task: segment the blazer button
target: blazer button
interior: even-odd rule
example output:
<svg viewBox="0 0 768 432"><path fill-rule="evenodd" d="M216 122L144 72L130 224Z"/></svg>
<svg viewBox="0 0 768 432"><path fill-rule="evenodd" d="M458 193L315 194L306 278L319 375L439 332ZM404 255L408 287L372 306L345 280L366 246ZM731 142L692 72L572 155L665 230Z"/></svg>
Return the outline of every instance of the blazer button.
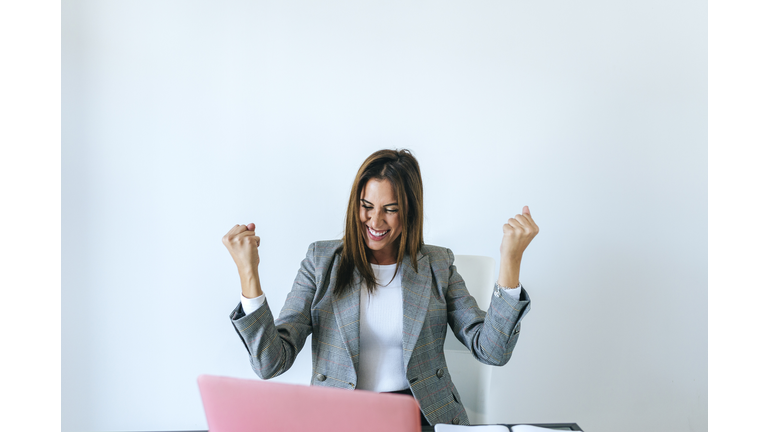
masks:
<svg viewBox="0 0 768 432"><path fill-rule="evenodd" d="M455 425L459 424L460 420L458 418L454 418L452 421L453 424Z"/></svg>
<svg viewBox="0 0 768 432"><path fill-rule="evenodd" d="M438 378L442 378L444 376L444 372L442 368L440 368L436 371L436 375Z"/></svg>
<svg viewBox="0 0 768 432"><path fill-rule="evenodd" d="M322 382L326 380L326 376L322 374L318 373L315 377L318 381Z"/></svg>

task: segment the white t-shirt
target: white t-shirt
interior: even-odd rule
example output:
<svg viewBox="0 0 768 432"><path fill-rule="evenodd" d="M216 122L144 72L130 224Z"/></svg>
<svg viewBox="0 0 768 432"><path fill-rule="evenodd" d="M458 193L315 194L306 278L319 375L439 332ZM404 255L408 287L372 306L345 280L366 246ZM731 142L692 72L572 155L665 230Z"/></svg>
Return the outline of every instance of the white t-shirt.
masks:
<svg viewBox="0 0 768 432"><path fill-rule="evenodd" d="M397 264L387 265L371 265L378 284L373 294L369 294L368 289L363 287L360 294L360 344L358 380L356 388L380 392L403 390L409 387L403 362L403 311L402 288L402 269L395 275Z"/></svg>

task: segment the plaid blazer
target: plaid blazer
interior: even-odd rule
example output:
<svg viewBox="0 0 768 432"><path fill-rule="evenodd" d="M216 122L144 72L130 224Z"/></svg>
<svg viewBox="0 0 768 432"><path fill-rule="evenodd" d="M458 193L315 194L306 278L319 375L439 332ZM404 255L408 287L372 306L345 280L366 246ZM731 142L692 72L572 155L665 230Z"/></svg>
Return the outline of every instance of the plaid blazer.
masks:
<svg viewBox="0 0 768 432"><path fill-rule="evenodd" d="M450 249L424 245L417 257L418 269L413 268L409 256L402 262L403 316L403 360L410 388L427 420L432 423L470 424L446 364L443 349L447 326L481 363L501 366L508 362L518 338L521 320L531 307L527 292L523 288L518 302L502 291L499 296L494 294L487 314L479 308L453 264L454 258ZM267 302L251 314L245 316L240 303L229 317L249 352L252 368L261 379L276 377L290 368L308 336L312 334L312 385L352 389L356 387L358 366L360 299L361 279L356 273L352 287L340 298L332 293L340 263L341 240L316 242L310 245L279 317L275 321Z"/></svg>

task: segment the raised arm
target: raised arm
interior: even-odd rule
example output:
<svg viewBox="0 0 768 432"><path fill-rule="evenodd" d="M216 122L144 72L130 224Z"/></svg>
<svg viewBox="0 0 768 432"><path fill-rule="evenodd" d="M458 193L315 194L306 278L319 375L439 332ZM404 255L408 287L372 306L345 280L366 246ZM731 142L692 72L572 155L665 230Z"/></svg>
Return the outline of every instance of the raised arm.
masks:
<svg viewBox="0 0 768 432"><path fill-rule="evenodd" d="M275 321L267 300L253 312L245 314L240 304L230 314L231 321L250 355L250 362L253 370L261 379L270 379L285 372L291 367L307 338L312 333L311 306L315 294L314 261L314 244L309 247L307 255L303 261L290 292L278 319ZM251 223L247 226L235 226L223 239L237 265L241 278L242 293L244 297L251 298L262 295L258 274L258 247L261 240L253 234L253 227Z"/></svg>
<svg viewBox="0 0 768 432"><path fill-rule="evenodd" d="M501 248L501 259L498 283L502 288L494 291L487 313L478 308L475 300L468 292L464 282L453 264L453 254L449 249L449 288L446 293L446 301L449 323L456 337L469 349L473 356L483 363L500 366L508 363L517 341L520 330L520 322L530 309L530 299L526 291L519 283L520 266L523 252L538 232L538 228L530 217L530 212L527 206L523 208L523 214L508 220L503 227L503 236ZM514 288L520 285L519 297L513 294L513 290L503 288Z"/></svg>

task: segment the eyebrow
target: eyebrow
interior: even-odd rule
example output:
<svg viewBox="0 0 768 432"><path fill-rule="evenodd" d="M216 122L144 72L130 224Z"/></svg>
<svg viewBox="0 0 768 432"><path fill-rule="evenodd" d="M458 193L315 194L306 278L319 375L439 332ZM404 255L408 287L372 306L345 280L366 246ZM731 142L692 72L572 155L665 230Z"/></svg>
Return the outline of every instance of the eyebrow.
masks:
<svg viewBox="0 0 768 432"><path fill-rule="evenodd" d="M396 201L395 203L393 203L385 204L383 207L391 206L396 205L394 206L398 205ZM361 199L361 201L372 206L374 205L368 201L364 199Z"/></svg>

